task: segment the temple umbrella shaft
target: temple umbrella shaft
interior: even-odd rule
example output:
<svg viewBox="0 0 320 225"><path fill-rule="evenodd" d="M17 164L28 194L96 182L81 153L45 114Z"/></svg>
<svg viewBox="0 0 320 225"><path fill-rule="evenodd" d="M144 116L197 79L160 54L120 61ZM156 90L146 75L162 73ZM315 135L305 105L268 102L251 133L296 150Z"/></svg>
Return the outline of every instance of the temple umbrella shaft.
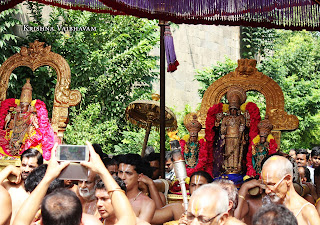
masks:
<svg viewBox="0 0 320 225"><path fill-rule="evenodd" d="M160 173L160 175L164 180L165 176L165 56L164 39L165 25L165 21L159 21L160 31L160 169L159 167Z"/></svg>
<svg viewBox="0 0 320 225"><path fill-rule="evenodd" d="M146 132L145 136L142 150L141 155L141 157L144 157L145 156L145 152L148 140L148 139L150 132L152 124L150 121L147 125Z"/></svg>

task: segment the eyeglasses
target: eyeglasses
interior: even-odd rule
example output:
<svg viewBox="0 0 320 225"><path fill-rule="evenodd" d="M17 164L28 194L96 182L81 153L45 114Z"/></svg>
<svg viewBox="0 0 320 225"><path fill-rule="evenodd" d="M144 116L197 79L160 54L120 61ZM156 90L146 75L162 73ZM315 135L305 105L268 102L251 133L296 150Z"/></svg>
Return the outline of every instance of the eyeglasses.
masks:
<svg viewBox="0 0 320 225"><path fill-rule="evenodd" d="M288 174L284 175L276 184L264 184L267 188L274 191L280 184Z"/></svg>
<svg viewBox="0 0 320 225"><path fill-rule="evenodd" d="M213 217L209 219L207 219L203 216L201 216L201 215L197 217L190 213L190 214L188 213L186 218L187 220L187 224L191 224L192 221L197 218L197 219L200 225L201 224L207 224L214 220L214 219L220 215L222 214L220 213Z"/></svg>

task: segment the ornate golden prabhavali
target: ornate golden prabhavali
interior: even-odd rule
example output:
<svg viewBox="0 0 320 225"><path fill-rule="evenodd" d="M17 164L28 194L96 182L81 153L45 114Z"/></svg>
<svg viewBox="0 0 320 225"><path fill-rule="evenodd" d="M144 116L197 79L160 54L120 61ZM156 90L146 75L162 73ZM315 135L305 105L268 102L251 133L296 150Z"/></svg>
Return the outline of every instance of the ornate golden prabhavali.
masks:
<svg viewBox="0 0 320 225"><path fill-rule="evenodd" d="M252 59L238 59L238 66L234 71L227 74L210 85L204 94L199 112L200 114L199 120L204 128L208 109L215 104L219 103L221 99L228 91L231 86L238 86L242 88L246 91L257 91L264 95L266 102L266 114L273 127L272 133L279 147L280 145L281 130L294 130L298 128L299 124L298 118L294 115L288 115L284 108L284 95L279 85L272 79L257 70L256 65L256 60Z"/></svg>
<svg viewBox="0 0 320 225"><path fill-rule="evenodd" d="M29 48L25 47L21 47L20 53L17 53L6 60L0 68L0 102L6 99L6 95L10 76L14 69L20 66L27 66L33 71L42 66L50 66L57 72L57 81L55 89L53 110L51 123L54 131L62 141L63 137L63 134L66 128L68 119L68 107L77 105L81 100L81 93L76 90L70 90L69 88L71 80L71 73L70 68L66 60L60 55L51 51L51 46L44 47L45 42L40 42L36 40L35 42L29 44Z"/></svg>

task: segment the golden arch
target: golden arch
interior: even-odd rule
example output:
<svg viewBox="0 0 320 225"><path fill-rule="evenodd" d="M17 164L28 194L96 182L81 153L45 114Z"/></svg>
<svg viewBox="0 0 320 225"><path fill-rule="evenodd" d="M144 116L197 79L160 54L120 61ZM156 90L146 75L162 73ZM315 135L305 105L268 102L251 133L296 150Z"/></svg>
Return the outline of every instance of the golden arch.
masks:
<svg viewBox="0 0 320 225"><path fill-rule="evenodd" d="M81 100L81 93L76 90L70 90L69 88L71 80L71 73L70 68L66 60L62 56L51 51L51 46L44 47L44 42L40 42L36 40L35 42L29 44L29 48L25 47L21 47L20 53L17 53L6 60L0 67L0 102L6 99L6 95L10 76L14 69L20 66L26 66L30 68L34 71L41 66L51 66L57 72L57 81L55 89L53 110L51 123L54 131L62 141L64 131L66 129L68 117L68 107L77 105Z"/></svg>
<svg viewBox="0 0 320 225"><path fill-rule="evenodd" d="M270 121L274 127L273 133L279 145L280 141L281 130L293 130L298 128L299 124L298 118L294 115L288 115L284 108L284 95L279 85L272 79L257 70L256 65L256 60L250 59L240 59L238 62L238 67L233 71L211 84L205 92L201 103L200 112L200 121L204 128L208 109L215 104L218 104L223 96L227 93L228 89L232 86L240 86L246 91L257 91L264 95L266 102L266 115L268 115Z"/></svg>

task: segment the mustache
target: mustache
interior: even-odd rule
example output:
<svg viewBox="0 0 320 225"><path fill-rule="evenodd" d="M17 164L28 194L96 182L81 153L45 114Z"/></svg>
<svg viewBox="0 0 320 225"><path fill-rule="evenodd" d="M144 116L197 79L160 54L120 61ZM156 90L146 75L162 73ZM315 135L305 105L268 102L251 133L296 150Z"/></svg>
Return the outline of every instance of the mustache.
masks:
<svg viewBox="0 0 320 225"><path fill-rule="evenodd" d="M87 188L81 188L80 186L79 191L83 192L84 191L89 192L89 189Z"/></svg>

